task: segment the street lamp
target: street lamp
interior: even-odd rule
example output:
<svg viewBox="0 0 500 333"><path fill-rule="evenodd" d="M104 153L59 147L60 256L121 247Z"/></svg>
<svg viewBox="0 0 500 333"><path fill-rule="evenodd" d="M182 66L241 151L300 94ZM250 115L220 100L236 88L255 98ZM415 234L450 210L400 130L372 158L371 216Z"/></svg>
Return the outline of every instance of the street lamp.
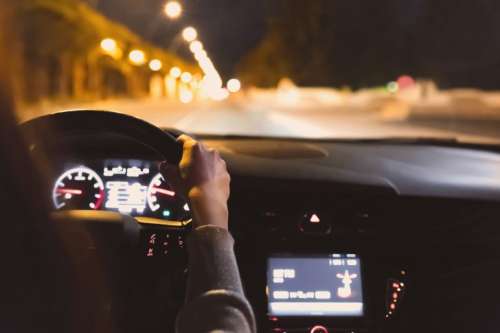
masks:
<svg viewBox="0 0 500 333"><path fill-rule="evenodd" d="M206 51L204 50L201 51L197 53L195 53L194 58L199 62L204 61L204 59L208 59L208 55Z"/></svg>
<svg viewBox="0 0 500 333"><path fill-rule="evenodd" d="M230 79L227 83L227 88L229 92L234 93L238 92L241 88L241 83L238 79L232 78L234 79Z"/></svg>
<svg viewBox="0 0 500 333"><path fill-rule="evenodd" d="M175 78L179 78L181 76L182 72L180 68L176 66L175 66L170 69L170 75Z"/></svg>
<svg viewBox="0 0 500 333"><path fill-rule="evenodd" d="M115 52L117 48L117 44L115 40L111 38L106 38L102 40L100 44L101 49L107 53L111 53L110 54Z"/></svg>
<svg viewBox="0 0 500 333"><path fill-rule="evenodd" d="M163 65L162 66L162 62L158 59L154 59L149 62L149 67L151 70L156 72L161 70Z"/></svg>
<svg viewBox="0 0 500 333"><path fill-rule="evenodd" d="M191 42L197 39L198 34L196 29L190 26L183 29L182 34L182 36L186 42Z"/></svg>
<svg viewBox="0 0 500 333"><path fill-rule="evenodd" d="M139 66L143 65L146 61L146 57L144 52L140 50L136 49L133 49L129 54L129 59L132 64Z"/></svg>
<svg viewBox="0 0 500 333"><path fill-rule="evenodd" d="M203 49L203 45L200 41L196 40L195 40L191 42L189 47L191 51L192 52L196 54L197 53L201 52Z"/></svg>
<svg viewBox="0 0 500 333"><path fill-rule="evenodd" d="M115 40L111 38L106 38L102 40L101 39L100 46L101 50L106 54L110 56L115 59L120 59L123 55L122 51Z"/></svg>
<svg viewBox="0 0 500 333"><path fill-rule="evenodd" d="M182 82L187 83L189 83L192 79L192 74L188 72L184 72L183 74L182 72L181 78L180 76Z"/></svg>
<svg viewBox="0 0 500 333"><path fill-rule="evenodd" d="M164 11L168 18L174 19L179 18L182 13L182 7L180 3L176 1L169 1L165 4Z"/></svg>

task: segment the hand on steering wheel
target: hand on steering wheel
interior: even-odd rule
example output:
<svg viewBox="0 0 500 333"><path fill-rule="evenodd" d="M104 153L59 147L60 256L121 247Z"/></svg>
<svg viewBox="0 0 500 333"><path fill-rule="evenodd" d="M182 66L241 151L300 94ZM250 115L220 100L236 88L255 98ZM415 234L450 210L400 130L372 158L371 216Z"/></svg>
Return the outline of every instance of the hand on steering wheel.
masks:
<svg viewBox="0 0 500 333"><path fill-rule="evenodd" d="M181 135L177 141L182 144L183 152L179 166L173 165L165 162L161 164L160 170L164 176L171 184L178 193L182 193L190 202L193 215L193 224L195 228L201 226L210 225L226 229L228 229L228 210L227 203L230 191L230 177L227 171L226 164L217 151L211 148L207 148L201 143L186 135Z"/></svg>

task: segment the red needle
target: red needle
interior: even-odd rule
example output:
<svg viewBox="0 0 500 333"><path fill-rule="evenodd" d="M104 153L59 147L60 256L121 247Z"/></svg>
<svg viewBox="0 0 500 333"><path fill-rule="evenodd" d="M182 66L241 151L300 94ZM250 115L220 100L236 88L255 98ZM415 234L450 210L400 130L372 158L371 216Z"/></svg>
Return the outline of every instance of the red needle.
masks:
<svg viewBox="0 0 500 333"><path fill-rule="evenodd" d="M152 193L156 193L155 192L163 194L169 196L173 196L171 197L175 196L175 192L164 189L159 188L155 187L153 187L153 191L155 191Z"/></svg>
<svg viewBox="0 0 500 333"><path fill-rule="evenodd" d="M81 195L83 193L82 190L77 189L59 188L55 190L57 191L55 192L60 193L66 194Z"/></svg>

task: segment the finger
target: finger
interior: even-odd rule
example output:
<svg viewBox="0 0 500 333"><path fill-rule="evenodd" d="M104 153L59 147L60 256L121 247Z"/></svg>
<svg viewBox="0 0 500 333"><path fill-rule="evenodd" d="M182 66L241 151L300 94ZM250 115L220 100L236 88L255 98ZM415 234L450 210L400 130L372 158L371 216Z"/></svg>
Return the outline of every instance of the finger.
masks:
<svg viewBox="0 0 500 333"><path fill-rule="evenodd" d="M208 153L209 153L214 156L216 160L220 159L220 155L218 151L215 149L210 147L206 149Z"/></svg>
<svg viewBox="0 0 500 333"><path fill-rule="evenodd" d="M189 143L198 142L195 139L185 134L181 134L176 140L184 145L187 143Z"/></svg>

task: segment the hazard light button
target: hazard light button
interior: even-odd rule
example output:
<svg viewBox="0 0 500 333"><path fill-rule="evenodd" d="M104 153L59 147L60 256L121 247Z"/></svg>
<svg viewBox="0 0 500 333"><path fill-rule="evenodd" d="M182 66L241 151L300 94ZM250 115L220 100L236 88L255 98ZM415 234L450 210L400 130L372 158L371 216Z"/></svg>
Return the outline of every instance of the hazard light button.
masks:
<svg viewBox="0 0 500 333"><path fill-rule="evenodd" d="M319 212L308 212L303 215L299 224L299 229L301 232L315 234L328 234L331 232L331 228L330 219L326 215Z"/></svg>

